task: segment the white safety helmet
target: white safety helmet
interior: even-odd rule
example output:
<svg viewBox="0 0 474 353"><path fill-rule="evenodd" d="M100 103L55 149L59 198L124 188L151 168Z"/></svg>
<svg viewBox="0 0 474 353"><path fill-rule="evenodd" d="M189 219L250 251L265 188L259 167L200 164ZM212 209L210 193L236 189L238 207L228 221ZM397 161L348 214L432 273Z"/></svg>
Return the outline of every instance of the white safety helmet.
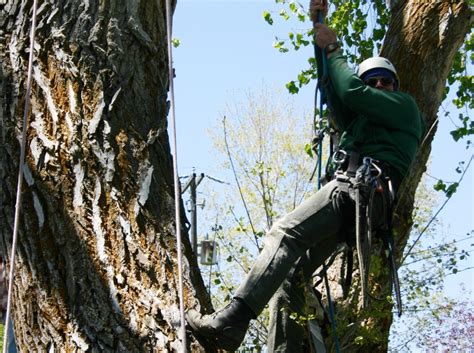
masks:
<svg viewBox="0 0 474 353"><path fill-rule="evenodd" d="M372 76L373 73L383 72L385 70L389 71L394 77L396 81L398 86L399 82L399 78L396 70L394 66L388 59L381 57L372 57L367 59L360 64L358 70L358 76L363 80L368 76Z"/></svg>

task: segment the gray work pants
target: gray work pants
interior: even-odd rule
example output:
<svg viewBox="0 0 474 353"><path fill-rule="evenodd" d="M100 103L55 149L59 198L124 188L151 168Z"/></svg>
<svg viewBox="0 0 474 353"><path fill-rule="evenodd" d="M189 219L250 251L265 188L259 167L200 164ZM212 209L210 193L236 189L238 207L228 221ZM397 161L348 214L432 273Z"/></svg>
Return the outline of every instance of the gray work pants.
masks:
<svg viewBox="0 0 474 353"><path fill-rule="evenodd" d="M246 278L237 290L235 296L244 301L258 316L272 297L268 347L268 352L300 352L302 348L303 328L288 317L292 312L303 314L305 305L304 290L304 284L301 279L308 280L316 268L337 249L338 244L345 241L348 230L354 226L355 210L353 199L349 195L352 191L349 184L333 180L276 223L267 234L264 247ZM280 310L286 307L290 310Z"/></svg>

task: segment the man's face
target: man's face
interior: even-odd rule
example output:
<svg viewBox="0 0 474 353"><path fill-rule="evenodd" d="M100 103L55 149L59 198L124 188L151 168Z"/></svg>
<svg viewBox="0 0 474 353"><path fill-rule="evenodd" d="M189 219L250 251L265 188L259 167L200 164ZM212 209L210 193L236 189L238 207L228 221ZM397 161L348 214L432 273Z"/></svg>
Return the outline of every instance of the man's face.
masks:
<svg viewBox="0 0 474 353"><path fill-rule="evenodd" d="M366 80L365 79L365 84L371 87L372 87L383 90L390 91L394 91L395 89L395 79L384 76L380 76L378 77L372 77Z"/></svg>

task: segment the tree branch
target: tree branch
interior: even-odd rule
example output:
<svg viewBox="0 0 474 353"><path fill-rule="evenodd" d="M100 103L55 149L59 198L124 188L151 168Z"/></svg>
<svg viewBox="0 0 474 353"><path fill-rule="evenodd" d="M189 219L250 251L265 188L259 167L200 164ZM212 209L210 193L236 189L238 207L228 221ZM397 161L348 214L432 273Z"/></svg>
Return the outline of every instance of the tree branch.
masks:
<svg viewBox="0 0 474 353"><path fill-rule="evenodd" d="M224 115L223 122L224 134L224 138L226 150L231 166L233 173L239 192L243 205L247 215L250 226L251 226L255 241L259 249L260 249L257 234L253 225L249 210L242 192L242 189L240 185L234 165L230 150L228 143L227 136L226 122L226 118Z"/></svg>

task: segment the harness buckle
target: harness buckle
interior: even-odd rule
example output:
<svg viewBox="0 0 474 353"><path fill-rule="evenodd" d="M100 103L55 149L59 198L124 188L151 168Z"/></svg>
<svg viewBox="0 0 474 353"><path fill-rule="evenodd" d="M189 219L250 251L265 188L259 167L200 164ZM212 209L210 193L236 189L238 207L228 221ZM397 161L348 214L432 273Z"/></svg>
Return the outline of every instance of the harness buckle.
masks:
<svg viewBox="0 0 474 353"><path fill-rule="evenodd" d="M374 178L379 178L382 174L383 173L381 167L380 167L377 165L378 161L373 159L369 157L365 157L364 160L367 159L369 159L371 169L370 170L370 175Z"/></svg>

